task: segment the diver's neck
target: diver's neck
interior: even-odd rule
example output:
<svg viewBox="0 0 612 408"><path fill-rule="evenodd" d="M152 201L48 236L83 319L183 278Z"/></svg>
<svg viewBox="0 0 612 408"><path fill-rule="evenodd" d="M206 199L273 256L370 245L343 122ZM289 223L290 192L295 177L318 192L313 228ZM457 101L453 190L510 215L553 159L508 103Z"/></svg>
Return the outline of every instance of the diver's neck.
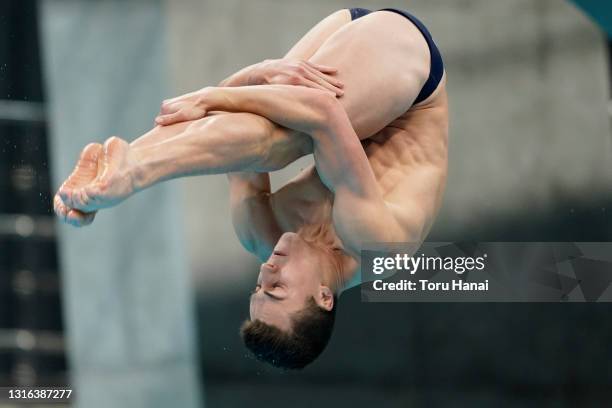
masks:
<svg viewBox="0 0 612 408"><path fill-rule="evenodd" d="M344 251L341 240L337 236L332 224L311 224L302 226L297 233L305 240L311 242L316 242L317 245L323 248L330 258L333 268L325 269L323 279L326 285L328 285L333 292L339 295L349 284L354 278L356 270L357 261L355 260Z"/></svg>
<svg viewBox="0 0 612 408"><path fill-rule="evenodd" d="M332 289L338 296L345 290L355 286L355 281L361 279L358 275L358 261L343 251L339 251L338 257L340 257L339 262L342 266L336 271L335 281L337 286Z"/></svg>
<svg viewBox="0 0 612 408"><path fill-rule="evenodd" d="M345 288L347 283L350 279L350 277L345 276L346 267L345 266L344 259L338 259L337 262L340 266L329 271L326 280L330 288L334 294L339 295ZM336 255L339 257L343 257L346 255Z"/></svg>
<svg viewBox="0 0 612 408"><path fill-rule="evenodd" d="M309 224L304 224L299 227L297 233L301 237L306 241L315 243L320 246L332 249L337 246L341 246L341 242L338 238L332 225L328 223L307 223Z"/></svg>

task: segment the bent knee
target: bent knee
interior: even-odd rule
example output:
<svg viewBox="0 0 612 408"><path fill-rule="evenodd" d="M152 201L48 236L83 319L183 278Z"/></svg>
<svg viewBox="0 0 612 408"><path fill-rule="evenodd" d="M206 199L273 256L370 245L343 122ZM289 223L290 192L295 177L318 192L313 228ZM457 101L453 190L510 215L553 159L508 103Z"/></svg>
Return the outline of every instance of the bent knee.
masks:
<svg viewBox="0 0 612 408"><path fill-rule="evenodd" d="M312 62L336 67L338 71L338 79L344 83L344 95L340 100L346 111L355 130L362 140L377 132L410 108L429 76L430 64L429 46L422 34L414 24L404 17L395 13L381 11L371 13L344 26L328 39L311 59Z"/></svg>

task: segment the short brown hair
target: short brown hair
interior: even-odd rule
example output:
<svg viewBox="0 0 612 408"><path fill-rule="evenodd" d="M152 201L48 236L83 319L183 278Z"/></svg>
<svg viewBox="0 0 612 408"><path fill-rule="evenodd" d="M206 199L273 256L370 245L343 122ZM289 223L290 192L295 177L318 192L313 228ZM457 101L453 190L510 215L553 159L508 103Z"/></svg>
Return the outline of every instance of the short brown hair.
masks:
<svg viewBox="0 0 612 408"><path fill-rule="evenodd" d="M306 307L291 318L292 326L291 332L286 332L273 325L268 324L260 320L253 320L247 319L243 324L240 331L241 336L245 345L258 360L266 362L276 367L287 369L301 369L313 361L322 353L329 341L334 326L337 300L335 296L332 310L328 311L317 305L313 297L307 300Z"/></svg>

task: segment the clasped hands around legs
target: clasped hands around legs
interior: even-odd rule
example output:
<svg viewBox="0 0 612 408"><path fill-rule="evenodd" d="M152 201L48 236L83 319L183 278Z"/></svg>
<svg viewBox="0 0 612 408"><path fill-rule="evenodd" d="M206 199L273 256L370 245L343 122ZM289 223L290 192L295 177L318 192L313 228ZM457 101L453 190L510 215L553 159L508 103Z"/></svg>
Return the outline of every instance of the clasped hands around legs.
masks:
<svg viewBox="0 0 612 408"><path fill-rule="evenodd" d="M73 171L59 189L53 200L54 211L62 222L78 227L89 225L94 221L97 210L113 207L139 191L138 174L138 155L126 140L116 137L111 137L104 144L92 143L84 148ZM336 77L337 69L304 61L280 59L281 60L267 60L244 69L225 80L222 86L269 85L289 85L309 87L326 91L339 97L343 95L343 85ZM163 102L160 112L155 121L156 125L167 126L175 123L196 120L206 116L207 112L200 106L205 94L205 88Z"/></svg>

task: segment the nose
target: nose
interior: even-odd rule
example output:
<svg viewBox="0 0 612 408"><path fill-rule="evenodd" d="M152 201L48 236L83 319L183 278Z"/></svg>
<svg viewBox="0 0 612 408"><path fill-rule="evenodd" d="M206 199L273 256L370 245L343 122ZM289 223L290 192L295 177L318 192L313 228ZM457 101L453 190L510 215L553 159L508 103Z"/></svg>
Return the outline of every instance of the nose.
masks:
<svg viewBox="0 0 612 408"><path fill-rule="evenodd" d="M279 267L276 265L267 262L262 264L260 268L260 272L263 274L274 274L279 272Z"/></svg>
<svg viewBox="0 0 612 408"><path fill-rule="evenodd" d="M261 280L260 284L264 287L270 287L274 285L279 279L280 271L280 266L268 263L263 263L260 268Z"/></svg>

